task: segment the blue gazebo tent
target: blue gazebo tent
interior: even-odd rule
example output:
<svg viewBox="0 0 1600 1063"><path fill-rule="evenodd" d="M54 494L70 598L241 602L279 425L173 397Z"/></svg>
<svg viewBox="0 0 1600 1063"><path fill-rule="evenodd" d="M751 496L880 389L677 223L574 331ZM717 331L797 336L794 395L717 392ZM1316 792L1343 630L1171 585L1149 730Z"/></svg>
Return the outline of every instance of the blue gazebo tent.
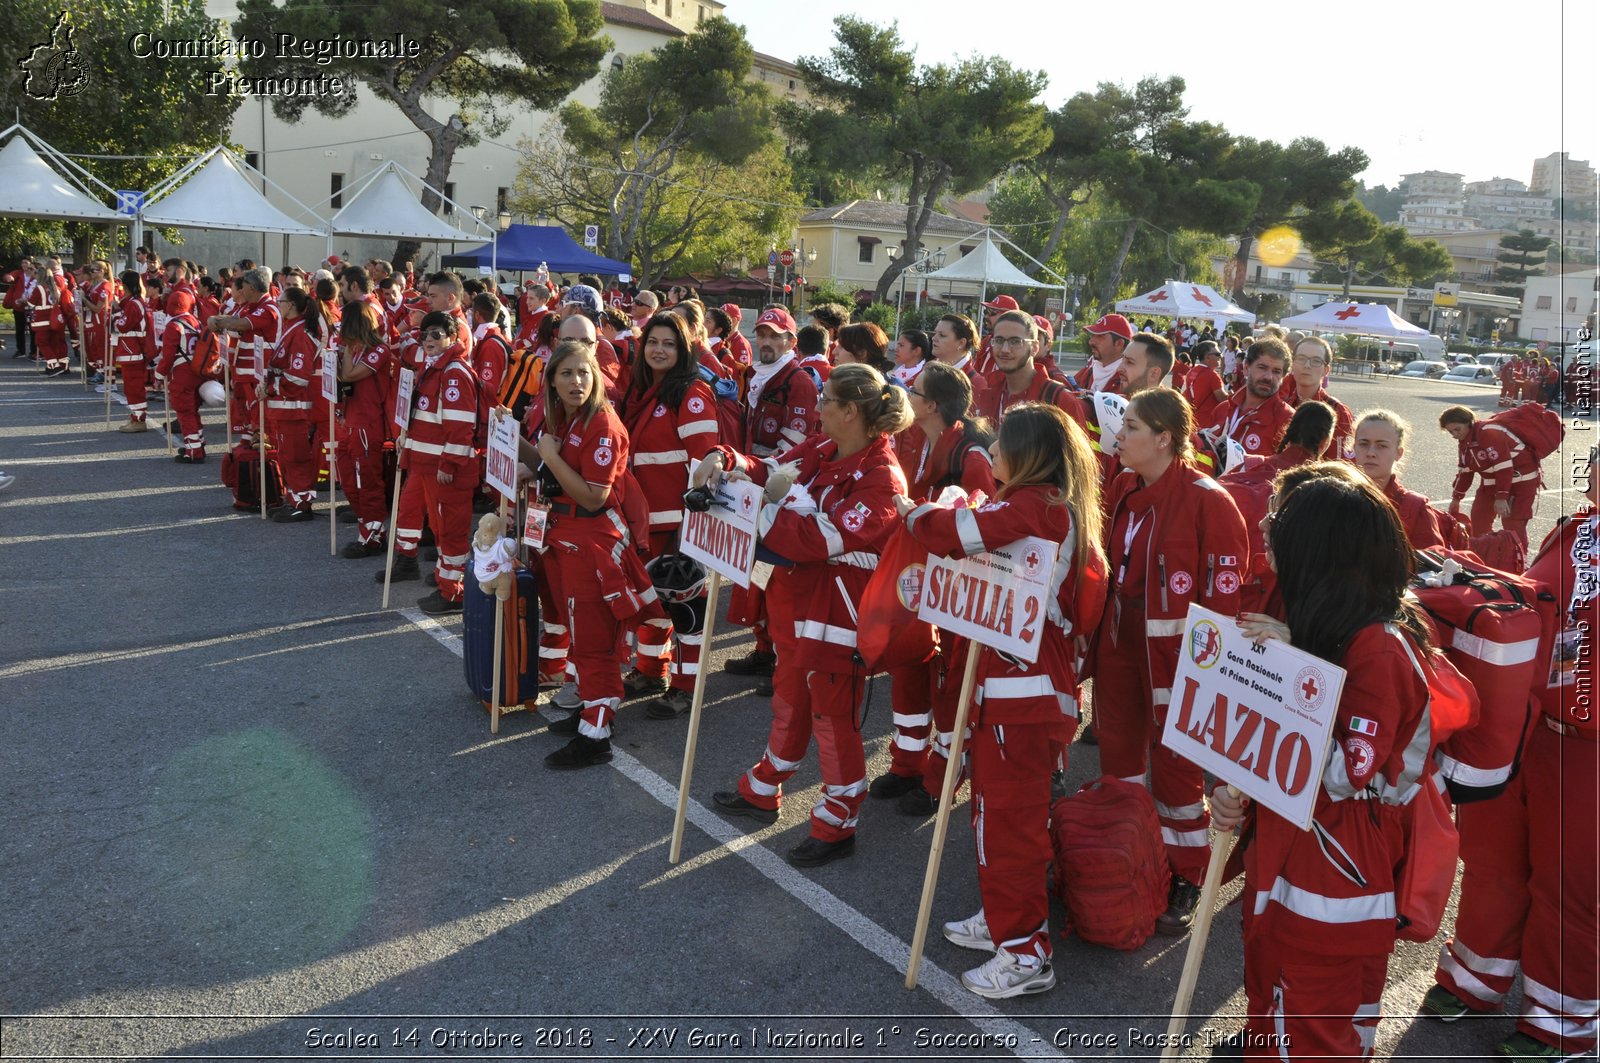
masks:
<svg viewBox="0 0 1600 1063"><path fill-rule="evenodd" d="M444 257L441 262L448 267L489 267L493 263L499 270L534 271L543 262L552 273L614 275L625 278L632 274L629 264L592 253L576 243L564 229L558 226L519 225L511 226L499 235L498 241Z"/></svg>

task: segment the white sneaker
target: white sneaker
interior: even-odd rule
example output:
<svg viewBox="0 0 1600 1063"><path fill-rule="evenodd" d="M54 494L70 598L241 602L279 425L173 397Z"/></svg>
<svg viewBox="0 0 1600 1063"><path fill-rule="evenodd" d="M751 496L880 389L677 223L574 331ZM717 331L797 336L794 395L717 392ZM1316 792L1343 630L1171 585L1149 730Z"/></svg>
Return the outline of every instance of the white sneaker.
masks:
<svg viewBox="0 0 1600 1063"><path fill-rule="evenodd" d="M984 911L980 909L977 913L961 921L943 923L943 933L947 940L962 947L992 953L996 950L992 940Z"/></svg>
<svg viewBox="0 0 1600 1063"><path fill-rule="evenodd" d="M1029 964L1001 948L988 962L962 975L961 982L969 991L988 999L1004 999L1020 995L1040 993L1053 988L1057 982L1051 963Z"/></svg>
<svg viewBox="0 0 1600 1063"><path fill-rule="evenodd" d="M573 681L566 681L551 698L551 703L557 707L569 711L581 709L583 706L583 702L577 691L577 684Z"/></svg>

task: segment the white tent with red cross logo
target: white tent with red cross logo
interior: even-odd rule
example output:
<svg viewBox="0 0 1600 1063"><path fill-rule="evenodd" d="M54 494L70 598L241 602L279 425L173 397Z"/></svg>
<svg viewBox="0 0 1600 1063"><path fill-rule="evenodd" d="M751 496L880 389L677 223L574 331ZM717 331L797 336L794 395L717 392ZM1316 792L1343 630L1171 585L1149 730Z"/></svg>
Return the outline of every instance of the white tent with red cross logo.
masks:
<svg viewBox="0 0 1600 1063"><path fill-rule="evenodd" d="M1255 314L1236 305L1207 285L1175 280L1169 280L1156 289L1115 303L1116 310L1124 314L1143 315L1159 315L1175 318L1196 318L1219 322L1254 322Z"/></svg>
<svg viewBox="0 0 1600 1063"><path fill-rule="evenodd" d="M1307 332L1347 333L1413 341L1430 335L1427 330L1406 321L1398 316L1384 303L1327 302L1308 312L1283 319L1278 323L1285 327Z"/></svg>

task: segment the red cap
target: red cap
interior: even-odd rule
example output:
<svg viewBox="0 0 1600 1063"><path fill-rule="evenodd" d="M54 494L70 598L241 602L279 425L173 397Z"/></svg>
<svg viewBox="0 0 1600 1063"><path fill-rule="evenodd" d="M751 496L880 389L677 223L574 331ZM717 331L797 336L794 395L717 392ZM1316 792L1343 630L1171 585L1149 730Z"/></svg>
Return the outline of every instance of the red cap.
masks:
<svg viewBox="0 0 1600 1063"><path fill-rule="evenodd" d="M738 324L742 319L742 312L739 306L730 302L722 305L721 309L728 314L732 321Z"/></svg>
<svg viewBox="0 0 1600 1063"><path fill-rule="evenodd" d="M755 326L758 330L764 324L776 331L797 335L797 328L793 318L787 310L780 307L766 310L758 319Z"/></svg>
<svg viewBox="0 0 1600 1063"><path fill-rule="evenodd" d="M326 260L326 264L332 266L337 266L342 264L341 258L336 254L330 254Z"/></svg>
<svg viewBox="0 0 1600 1063"><path fill-rule="evenodd" d="M1119 336L1127 340L1131 340L1134 334L1130 323L1127 318L1120 314L1112 313L1103 316L1093 324L1085 327L1084 331L1097 334L1110 334Z"/></svg>
<svg viewBox="0 0 1600 1063"><path fill-rule="evenodd" d="M1014 298L1007 295L999 295L992 301L982 303L986 308L1004 311L1019 309L1019 305Z"/></svg>
<svg viewBox="0 0 1600 1063"><path fill-rule="evenodd" d="M180 289L169 292L165 299L165 313L174 316L189 313L194 308L195 302L194 298L189 292Z"/></svg>
<svg viewBox="0 0 1600 1063"><path fill-rule="evenodd" d="M1048 338L1053 339L1053 328L1047 318L1041 315L1034 315L1033 320L1040 331Z"/></svg>

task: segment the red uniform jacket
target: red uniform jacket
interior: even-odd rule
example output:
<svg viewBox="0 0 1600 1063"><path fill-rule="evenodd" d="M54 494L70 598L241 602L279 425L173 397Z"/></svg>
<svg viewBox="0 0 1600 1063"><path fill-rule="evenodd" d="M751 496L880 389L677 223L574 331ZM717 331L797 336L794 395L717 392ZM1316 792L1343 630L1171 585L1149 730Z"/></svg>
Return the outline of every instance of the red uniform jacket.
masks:
<svg viewBox="0 0 1600 1063"><path fill-rule="evenodd" d="M480 404L482 425L486 439L490 412L498 395L509 363L510 351L510 341L498 327L492 323L479 326L475 331L472 361L480 383L480 392L489 399Z"/></svg>
<svg viewBox="0 0 1600 1063"><path fill-rule="evenodd" d="M1413 547L1417 549L1445 548L1448 544L1439 523L1440 514L1430 506L1427 497L1402 487L1397 475L1391 475L1389 482L1384 488L1384 494L1396 507L1402 524Z"/></svg>
<svg viewBox="0 0 1600 1063"><path fill-rule="evenodd" d="M127 296L120 303L114 316L113 325L117 338L115 361L119 364L132 364L144 362L151 353L155 352L157 338L154 334L150 314L142 300L133 296Z"/></svg>
<svg viewBox="0 0 1600 1063"><path fill-rule="evenodd" d="M1460 500L1471 485L1474 472L1482 476L1481 489L1497 499L1509 499L1512 493L1536 490L1540 477L1540 467L1533 455L1513 434L1491 423L1480 420L1471 426L1466 437L1458 442L1458 472L1452 487L1453 500Z"/></svg>
<svg viewBox="0 0 1600 1063"><path fill-rule="evenodd" d="M777 370L767 381L755 402L749 400L750 382L754 374L754 367L745 367L740 383L739 401L746 407L745 438L742 448L757 457L765 457L800 445L818 429L817 405L818 387L812 375L800 368L798 362L792 361ZM737 446L740 441L723 440L725 446Z"/></svg>
<svg viewBox="0 0 1600 1063"><path fill-rule="evenodd" d="M1527 575L1555 595L1562 617L1557 629L1570 640L1576 635L1576 644L1566 648L1573 656L1564 656L1562 669L1552 671L1555 682L1535 686L1543 714L1569 734L1582 734L1593 740L1600 735L1600 715L1593 712L1591 683L1596 662L1595 647L1600 631L1600 583L1596 583L1596 561L1600 554L1600 518L1593 507L1587 505L1558 524L1539 547ZM1579 755L1593 757L1592 745ZM1592 857L1592 848L1583 851ZM1585 844L1594 846L1592 837Z"/></svg>
<svg viewBox="0 0 1600 1063"><path fill-rule="evenodd" d="M764 506L758 524L763 545L794 564L777 567L766 593L784 597L787 607L771 615L792 615L799 656L809 670L848 675L861 667L856 658L858 606L885 542L899 521L892 498L908 489L887 437L876 437L861 452L837 459L837 444L820 434L777 457L758 461L722 448L725 462L744 471L760 484L777 464L797 462L801 468L795 485L803 486L817 505L815 510L772 504Z"/></svg>
<svg viewBox="0 0 1600 1063"><path fill-rule="evenodd" d="M245 319L245 327L238 332L238 341L234 346L233 378L236 382L245 381L253 388L255 379L255 353L258 348L262 351L264 363L269 360L272 346L277 340L281 324L280 316L269 294L258 300L235 308L235 315Z"/></svg>
<svg viewBox="0 0 1600 1063"><path fill-rule="evenodd" d="M355 351L352 360L354 364L366 366L372 370L372 375L346 385L347 395L341 403L342 419L348 429L365 429L373 440L380 442L387 437L393 402L393 378L396 362L386 345L378 344Z"/></svg>
<svg viewBox="0 0 1600 1063"><path fill-rule="evenodd" d="M623 405L623 415L631 444L633 473L648 503L650 533L675 533L682 521L683 496L688 487L688 474L718 443L718 425L711 388L697 379L692 383L675 409L660 401L657 385L640 394L630 391Z"/></svg>
<svg viewBox="0 0 1600 1063"><path fill-rule="evenodd" d="M906 528L917 541L936 554L956 559L995 549L1031 535L1063 544L1054 559L1051 582L1055 592L1039 637L1039 657L1033 664L1013 659L985 647L980 654L975 692L976 723L983 726L1012 723L1058 723L1078 718L1079 678L1073 638L1095 628L1105 601L1106 574L1102 566L1090 573L1078 572L1074 557L1076 538L1067 506L1050 501L1051 487L1027 486L1012 492L1005 500L990 502L974 510L922 504L906 516Z"/></svg>
<svg viewBox="0 0 1600 1063"><path fill-rule="evenodd" d="M973 411L998 426L1006 411L1012 406L1025 402L1044 402L1059 407L1081 426L1086 426L1086 415L1083 404L1069 388L1052 379L1045 367L1035 364L1035 371L1022 395L1012 396L1007 391L1006 374L997 370L985 379L985 389L982 393L974 392Z"/></svg>
<svg viewBox="0 0 1600 1063"><path fill-rule="evenodd" d="M725 339L722 345L724 362L732 362L736 366L750 365L753 360L753 353L749 341L735 328Z"/></svg>
<svg viewBox="0 0 1600 1063"><path fill-rule="evenodd" d="M1238 441L1247 453L1265 457L1273 454L1293 413L1291 407L1275 394L1251 410L1245 410L1245 400L1249 392L1243 390L1233 393L1228 402L1219 405L1210 424L1205 427Z"/></svg>
<svg viewBox="0 0 1600 1063"><path fill-rule="evenodd" d="M1106 549L1112 581L1106 620L1113 627L1118 597L1124 598L1121 607L1143 609L1145 620L1144 650L1153 686L1152 702L1160 712L1168 703L1188 607L1191 601L1230 617L1238 612L1239 594L1250 563L1247 531L1237 506L1225 490L1199 471L1175 461L1153 485L1144 486L1136 473L1124 469L1112 482ZM1110 637L1109 629L1101 631L1102 641Z"/></svg>
<svg viewBox="0 0 1600 1063"><path fill-rule="evenodd" d="M169 317L163 329L160 345L160 358L157 370L162 377L171 379L176 366L190 361L198 336L199 322L190 312Z"/></svg>
<svg viewBox="0 0 1600 1063"><path fill-rule="evenodd" d="M1255 809L1255 834L1245 854L1246 880L1244 902L1253 919L1251 933L1267 933L1283 947L1332 955L1387 955L1396 939L1395 872L1406 848L1403 805L1416 797L1419 785L1432 785L1431 731L1426 710L1429 691L1410 654L1418 652L1409 636L1393 625L1378 623L1360 629L1351 638L1339 662L1348 672L1335 716L1334 739L1322 771L1312 830L1304 831L1258 805Z"/></svg>
<svg viewBox="0 0 1600 1063"><path fill-rule="evenodd" d="M1353 416L1349 407L1330 395L1325 388L1320 388L1312 398L1331 407L1335 414L1334 434L1325 455L1329 460L1348 458L1353 444ZM1292 409L1297 409L1302 401L1294 387L1292 377L1286 380L1289 386L1287 395L1279 394Z"/></svg>
<svg viewBox="0 0 1600 1063"><path fill-rule="evenodd" d="M414 474L444 469L459 479L464 475L475 482L480 472L474 449L479 417L477 379L472 370L463 346L456 344L447 349L433 365L423 370L416 381L414 409L405 442L404 466Z"/></svg>
<svg viewBox="0 0 1600 1063"><path fill-rule="evenodd" d="M828 379L833 367L826 354L808 356L799 359L799 365L814 376L820 388Z"/></svg>
<svg viewBox="0 0 1600 1063"><path fill-rule="evenodd" d="M901 464L911 486L907 496L918 502L933 502L946 486L961 486L970 496L981 490L991 500L997 491L993 473L992 460L986 448L969 439L962 423L958 421L947 428L931 446L920 431L917 452ZM953 461L958 475L951 475Z"/></svg>
<svg viewBox="0 0 1600 1063"><path fill-rule="evenodd" d="M317 376L319 343L306 329L304 319L296 319L287 326L276 344L269 363L268 416L274 421L310 421L313 416L313 391L320 393L320 381Z"/></svg>
<svg viewBox="0 0 1600 1063"><path fill-rule="evenodd" d="M1194 411L1194 417L1196 425L1205 425L1210 423L1220 402L1215 396L1216 392L1224 388L1221 376L1207 365L1202 363L1190 367L1182 381L1182 392Z"/></svg>

